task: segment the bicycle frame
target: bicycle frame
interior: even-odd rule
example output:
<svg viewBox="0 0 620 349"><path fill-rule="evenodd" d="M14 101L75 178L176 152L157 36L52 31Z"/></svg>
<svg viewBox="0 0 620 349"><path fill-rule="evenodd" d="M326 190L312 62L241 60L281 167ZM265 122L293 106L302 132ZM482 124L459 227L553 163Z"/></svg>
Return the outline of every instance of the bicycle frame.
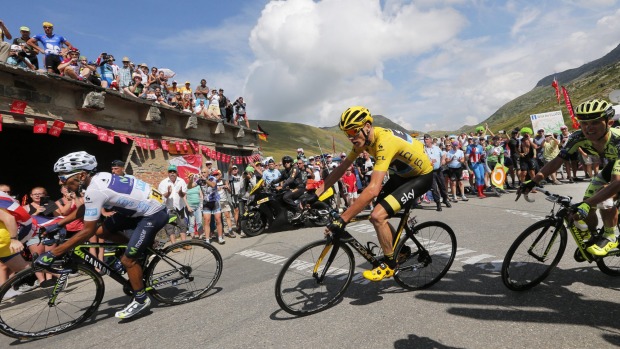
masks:
<svg viewBox="0 0 620 349"><path fill-rule="evenodd" d="M341 241L352 247L375 268L381 263L375 256L371 249L363 245L347 231L346 231L342 234L338 235L332 234L327 237L328 243L323 250L316 263L313 270L313 276L320 284L323 280L339 249L339 242ZM403 213L394 215L394 217L401 217L400 221L393 240L393 249L397 245L403 232L414 241L418 249L422 250L423 246L419 242L412 233L413 229L406 224L411 221L413 227L416 223L414 216L410 221L410 217L411 205ZM370 214L356 216L349 222L351 223L370 219ZM321 271L319 271L321 264L323 260L331 249L331 252L325 265Z"/></svg>

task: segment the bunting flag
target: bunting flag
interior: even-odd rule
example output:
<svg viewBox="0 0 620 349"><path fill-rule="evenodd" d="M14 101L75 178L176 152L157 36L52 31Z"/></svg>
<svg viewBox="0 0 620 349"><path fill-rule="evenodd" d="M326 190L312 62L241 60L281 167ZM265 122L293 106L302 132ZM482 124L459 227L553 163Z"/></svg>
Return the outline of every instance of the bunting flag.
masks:
<svg viewBox="0 0 620 349"><path fill-rule="evenodd" d="M180 142L179 141L175 141L175 147L177 152L180 152L181 151L181 147L182 147Z"/></svg>
<svg viewBox="0 0 620 349"><path fill-rule="evenodd" d="M150 139L148 141L148 146L149 150L154 150L158 149L158 146L156 140Z"/></svg>
<svg viewBox="0 0 620 349"><path fill-rule="evenodd" d="M193 141L192 140L188 141L192 147L194 149L195 153L199 153L200 149L200 146L197 141Z"/></svg>
<svg viewBox="0 0 620 349"><path fill-rule="evenodd" d="M47 134L47 121L44 120L34 119L33 133L38 134Z"/></svg>
<svg viewBox="0 0 620 349"><path fill-rule="evenodd" d="M257 124L257 128L260 133L258 135L259 139L263 140L263 141L267 142L267 138L269 134L265 130L261 128L259 124Z"/></svg>
<svg viewBox="0 0 620 349"><path fill-rule="evenodd" d="M161 146L164 151L168 151L169 147L168 145L169 141L163 140L161 140Z"/></svg>
<svg viewBox="0 0 620 349"><path fill-rule="evenodd" d="M65 125L65 123L59 120L55 120L52 125L48 132L48 134L52 136L59 137Z"/></svg>
<svg viewBox="0 0 620 349"><path fill-rule="evenodd" d="M567 89L563 86L561 87L565 102L568 111L572 121L572 125L574 129L579 129L580 125L575 116L571 101Z"/></svg>
<svg viewBox="0 0 620 349"><path fill-rule="evenodd" d="M109 144L114 144L114 139L115 133L112 131L107 131L107 137L106 142L111 143Z"/></svg>
<svg viewBox="0 0 620 349"><path fill-rule="evenodd" d="M78 124L78 128L79 130L84 132L88 132L92 134L98 135L99 134L98 129L97 127L89 123L83 122L78 121L77 124Z"/></svg>
<svg viewBox="0 0 620 349"><path fill-rule="evenodd" d="M107 130L102 128L98 128L97 132L98 138L98 140L103 142L107 142L108 138L108 132Z"/></svg>
<svg viewBox="0 0 620 349"><path fill-rule="evenodd" d="M16 113L20 114L24 114L25 109L27 105L27 102L25 101L20 100L16 100L12 102L10 111Z"/></svg>
<svg viewBox="0 0 620 349"><path fill-rule="evenodd" d="M558 104L561 103L561 97L559 89L559 86L557 81L555 77L551 85L555 90L556 98L558 102Z"/></svg>
<svg viewBox="0 0 620 349"><path fill-rule="evenodd" d="M125 135L121 134L117 134L118 137L121 142L125 144L128 144L127 137Z"/></svg>

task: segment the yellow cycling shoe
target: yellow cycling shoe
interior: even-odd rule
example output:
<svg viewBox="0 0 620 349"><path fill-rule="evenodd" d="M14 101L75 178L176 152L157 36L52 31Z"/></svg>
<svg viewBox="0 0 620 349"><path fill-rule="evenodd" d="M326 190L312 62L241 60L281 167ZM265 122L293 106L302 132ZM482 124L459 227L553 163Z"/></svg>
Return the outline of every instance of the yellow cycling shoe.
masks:
<svg viewBox="0 0 620 349"><path fill-rule="evenodd" d="M585 250L591 254L597 256L606 256L609 251L617 247L618 247L619 243L617 237L612 243L608 238L602 237L592 245Z"/></svg>
<svg viewBox="0 0 620 349"><path fill-rule="evenodd" d="M371 281L380 281L386 278L392 277L394 274L394 270L384 263L381 263L380 266L376 267L377 268L371 270L367 270L363 272L363 277Z"/></svg>

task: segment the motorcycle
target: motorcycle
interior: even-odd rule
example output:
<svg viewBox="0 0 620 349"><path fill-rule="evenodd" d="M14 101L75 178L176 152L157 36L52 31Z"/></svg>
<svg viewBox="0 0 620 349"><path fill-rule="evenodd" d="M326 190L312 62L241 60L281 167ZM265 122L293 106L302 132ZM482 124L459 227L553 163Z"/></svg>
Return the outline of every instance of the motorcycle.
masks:
<svg viewBox="0 0 620 349"><path fill-rule="evenodd" d="M329 222L329 215L330 207L328 203L333 199L334 192L331 187L320 196L318 201L311 205L304 205L300 217L293 220L294 213L289 210L282 198L286 190L277 190L272 186L265 186L263 178L256 183L256 185L250 190L250 195L246 202L244 213L240 218L240 229L248 236L255 236L259 235L279 218L284 218L289 225L303 225L307 222L311 223L317 226L326 226ZM299 204L300 200L298 198L294 203Z"/></svg>

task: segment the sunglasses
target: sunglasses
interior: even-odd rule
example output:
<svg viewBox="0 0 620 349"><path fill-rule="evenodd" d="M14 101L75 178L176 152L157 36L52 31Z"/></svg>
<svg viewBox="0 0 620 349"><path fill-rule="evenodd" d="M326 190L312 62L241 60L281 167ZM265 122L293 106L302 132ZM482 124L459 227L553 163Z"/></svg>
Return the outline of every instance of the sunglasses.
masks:
<svg viewBox="0 0 620 349"><path fill-rule="evenodd" d="M73 173L72 173L64 175L59 175L58 177L60 182L64 184L65 183L72 177L82 172L75 172Z"/></svg>
<svg viewBox="0 0 620 349"><path fill-rule="evenodd" d="M352 139L358 136L359 133L361 132L362 128L357 128L359 129L349 129L345 131L346 134L349 139Z"/></svg>

